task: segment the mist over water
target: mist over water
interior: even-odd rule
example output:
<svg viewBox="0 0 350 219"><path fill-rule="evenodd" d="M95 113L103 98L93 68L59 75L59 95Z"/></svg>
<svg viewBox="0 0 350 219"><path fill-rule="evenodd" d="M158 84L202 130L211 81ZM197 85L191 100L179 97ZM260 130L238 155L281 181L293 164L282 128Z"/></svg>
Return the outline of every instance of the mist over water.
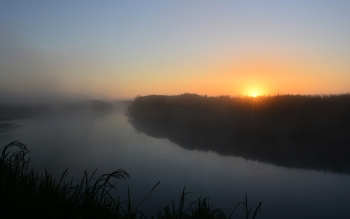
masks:
<svg viewBox="0 0 350 219"><path fill-rule="evenodd" d="M184 186L193 194L188 194L188 200L194 200L200 196L209 197L212 205L223 209L228 215L238 202L243 200L246 192L250 206L256 206L261 200L262 204L261 212L256 218L342 218L350 213L347 205L350 195L349 185L350 179L349 174L336 174L327 172L292 168L286 168L229 155L224 156L212 151L188 150L164 138L155 138L136 130L129 122L126 114L127 108L130 102L101 104L101 102L87 102L69 105L69 110L54 110L49 113L31 115L24 118L17 118L0 122L1 132L1 144L4 145L13 140L20 140L29 147L31 159L39 169L47 168L48 172L53 172L55 176L59 176L65 168L69 167L69 176L73 176L78 179L86 168L91 174L97 167L100 174L110 172L119 168L123 168L130 174L131 178L124 181L118 181L116 195L121 195L121 199L126 200L127 186L130 187L132 199L136 206L157 182L162 182L139 208L147 214L154 214L157 209L171 203L172 198L176 204ZM244 210L240 209L235 212L235 218L242 218Z"/></svg>

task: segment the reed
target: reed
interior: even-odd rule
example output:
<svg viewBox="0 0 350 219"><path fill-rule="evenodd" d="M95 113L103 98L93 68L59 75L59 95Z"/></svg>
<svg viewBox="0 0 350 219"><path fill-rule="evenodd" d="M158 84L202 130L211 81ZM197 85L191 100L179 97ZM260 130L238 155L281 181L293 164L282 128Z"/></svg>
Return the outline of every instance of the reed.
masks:
<svg viewBox="0 0 350 219"><path fill-rule="evenodd" d="M234 209L228 217L225 214L222 209L218 208L212 208L209 202L209 198L204 198L200 197L194 201L191 201L187 208L185 207L186 201L186 195L190 193L185 191L185 186L180 197L179 204L176 208L173 199L171 207L167 206L165 208L161 209L156 212L156 218L161 219L207 219L205 218L212 219L230 219L234 217L234 213L239 206L243 204L245 211L245 218L248 219L251 212L252 208L249 208L247 194L246 194L244 202L240 202L236 205ZM256 216L261 207L262 203L260 202L255 209L253 216L249 219L255 219Z"/></svg>
<svg viewBox="0 0 350 219"><path fill-rule="evenodd" d="M39 174L31 164L30 158L25 158L29 151L23 143L17 141L13 141L2 150L2 155L0 159L0 204L1 208L0 213L3 218L30 218L34 217L45 218L123 218L127 212L121 208L121 203L110 195L110 191L116 188L111 179L125 179L130 176L126 171L119 169L111 173L101 175L95 179L96 169L91 176L85 171L81 180L78 184L73 185L73 177L70 181L66 181L68 169L63 172L59 180L54 179L50 173L45 169L44 174Z"/></svg>
<svg viewBox="0 0 350 219"><path fill-rule="evenodd" d="M146 218L145 214L139 211L138 208L158 185L160 182L157 183L137 206L133 208L128 187L128 200L124 202L120 201L120 197L115 198L110 194L111 190L116 190L116 183L112 183L112 179L124 180L130 177L128 173L123 169L119 169L113 172L96 177L97 168L90 176L86 170L78 184L73 184L73 177L67 182L68 168L64 170L59 180L53 178L53 176L45 169L44 173L40 174L34 167L31 161L27 156L29 151L25 144L18 141L13 141L4 147L1 152L0 163L0 218L106 218L120 218L125 219L142 218ZM186 195L190 192L186 192L184 188L180 198L179 206L176 208L173 200L172 203L172 208L166 207L161 210L156 211L156 215L150 217L159 219L172 218L231 218L237 207L242 204L248 209L247 196L244 203L242 202L238 203L236 207L229 217L227 217L221 209L212 209L209 203L209 199L199 197L196 201L191 201L186 208ZM261 202L256 209L252 219L254 219L258 209L260 209ZM247 211L247 218L251 210Z"/></svg>

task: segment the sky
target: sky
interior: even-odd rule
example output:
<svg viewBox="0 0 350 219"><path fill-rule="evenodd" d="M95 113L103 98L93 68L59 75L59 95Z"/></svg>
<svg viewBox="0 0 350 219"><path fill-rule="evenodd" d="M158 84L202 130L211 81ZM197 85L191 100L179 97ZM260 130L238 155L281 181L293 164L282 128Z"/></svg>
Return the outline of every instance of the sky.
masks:
<svg viewBox="0 0 350 219"><path fill-rule="evenodd" d="M121 99L154 94L175 95L185 93L193 93L210 96L227 95L323 94L350 93L350 0L250 0L210 1L206 0L140 1L113 0L107 1L68 1L34 0L28 1L0 0L0 98L55 97L59 96L93 98Z"/></svg>

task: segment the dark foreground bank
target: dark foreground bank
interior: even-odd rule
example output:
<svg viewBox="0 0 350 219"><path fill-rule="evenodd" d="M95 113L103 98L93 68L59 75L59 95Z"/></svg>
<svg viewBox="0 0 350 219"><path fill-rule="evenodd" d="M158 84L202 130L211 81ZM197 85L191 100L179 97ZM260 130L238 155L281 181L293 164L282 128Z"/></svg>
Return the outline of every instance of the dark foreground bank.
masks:
<svg viewBox="0 0 350 219"><path fill-rule="evenodd" d="M35 169L27 155L30 152L22 142L14 141L4 147L1 152L0 163L0 218L112 218L147 218L144 214L138 210L138 206L142 205L142 202L133 207L130 195L128 200L121 200L110 195L111 190L116 189L116 183L113 183L113 179L118 179L125 180L130 176L126 171L119 169L109 174L104 174L99 177L95 176L96 171L90 175L85 171L81 180L76 184L73 183L73 179L67 181L67 168L62 174L61 179L54 179L51 174L46 171L41 174ZM209 200L201 197L194 201L188 202L186 199L186 193L185 188L180 196L179 202L172 201L170 205L155 211L155 215L150 218L236 218L234 214L237 207L244 208L246 218L255 218L260 210L261 203L253 209L248 206L247 195L243 202L238 203L236 207L228 217L219 207L215 209L209 204ZM143 201L147 202L147 196Z"/></svg>
<svg viewBox="0 0 350 219"><path fill-rule="evenodd" d="M182 147L189 150L212 151L227 156L238 156L249 159L286 167L318 170L350 174L350 94L319 96L285 95L253 97L233 97L225 96L213 97L201 96L193 94L185 94L176 96L165 96L159 95L137 96L128 109L129 122L139 131L151 136L161 138L167 138Z"/></svg>

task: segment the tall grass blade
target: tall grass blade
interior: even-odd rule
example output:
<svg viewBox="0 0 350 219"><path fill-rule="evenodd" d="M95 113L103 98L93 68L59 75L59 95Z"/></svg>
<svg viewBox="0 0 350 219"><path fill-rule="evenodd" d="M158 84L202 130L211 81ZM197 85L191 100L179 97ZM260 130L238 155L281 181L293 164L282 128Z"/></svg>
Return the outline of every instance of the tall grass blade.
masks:
<svg viewBox="0 0 350 219"><path fill-rule="evenodd" d="M151 193L160 183L160 180L150 191L142 200L136 207L137 210L138 208L144 201Z"/></svg>

